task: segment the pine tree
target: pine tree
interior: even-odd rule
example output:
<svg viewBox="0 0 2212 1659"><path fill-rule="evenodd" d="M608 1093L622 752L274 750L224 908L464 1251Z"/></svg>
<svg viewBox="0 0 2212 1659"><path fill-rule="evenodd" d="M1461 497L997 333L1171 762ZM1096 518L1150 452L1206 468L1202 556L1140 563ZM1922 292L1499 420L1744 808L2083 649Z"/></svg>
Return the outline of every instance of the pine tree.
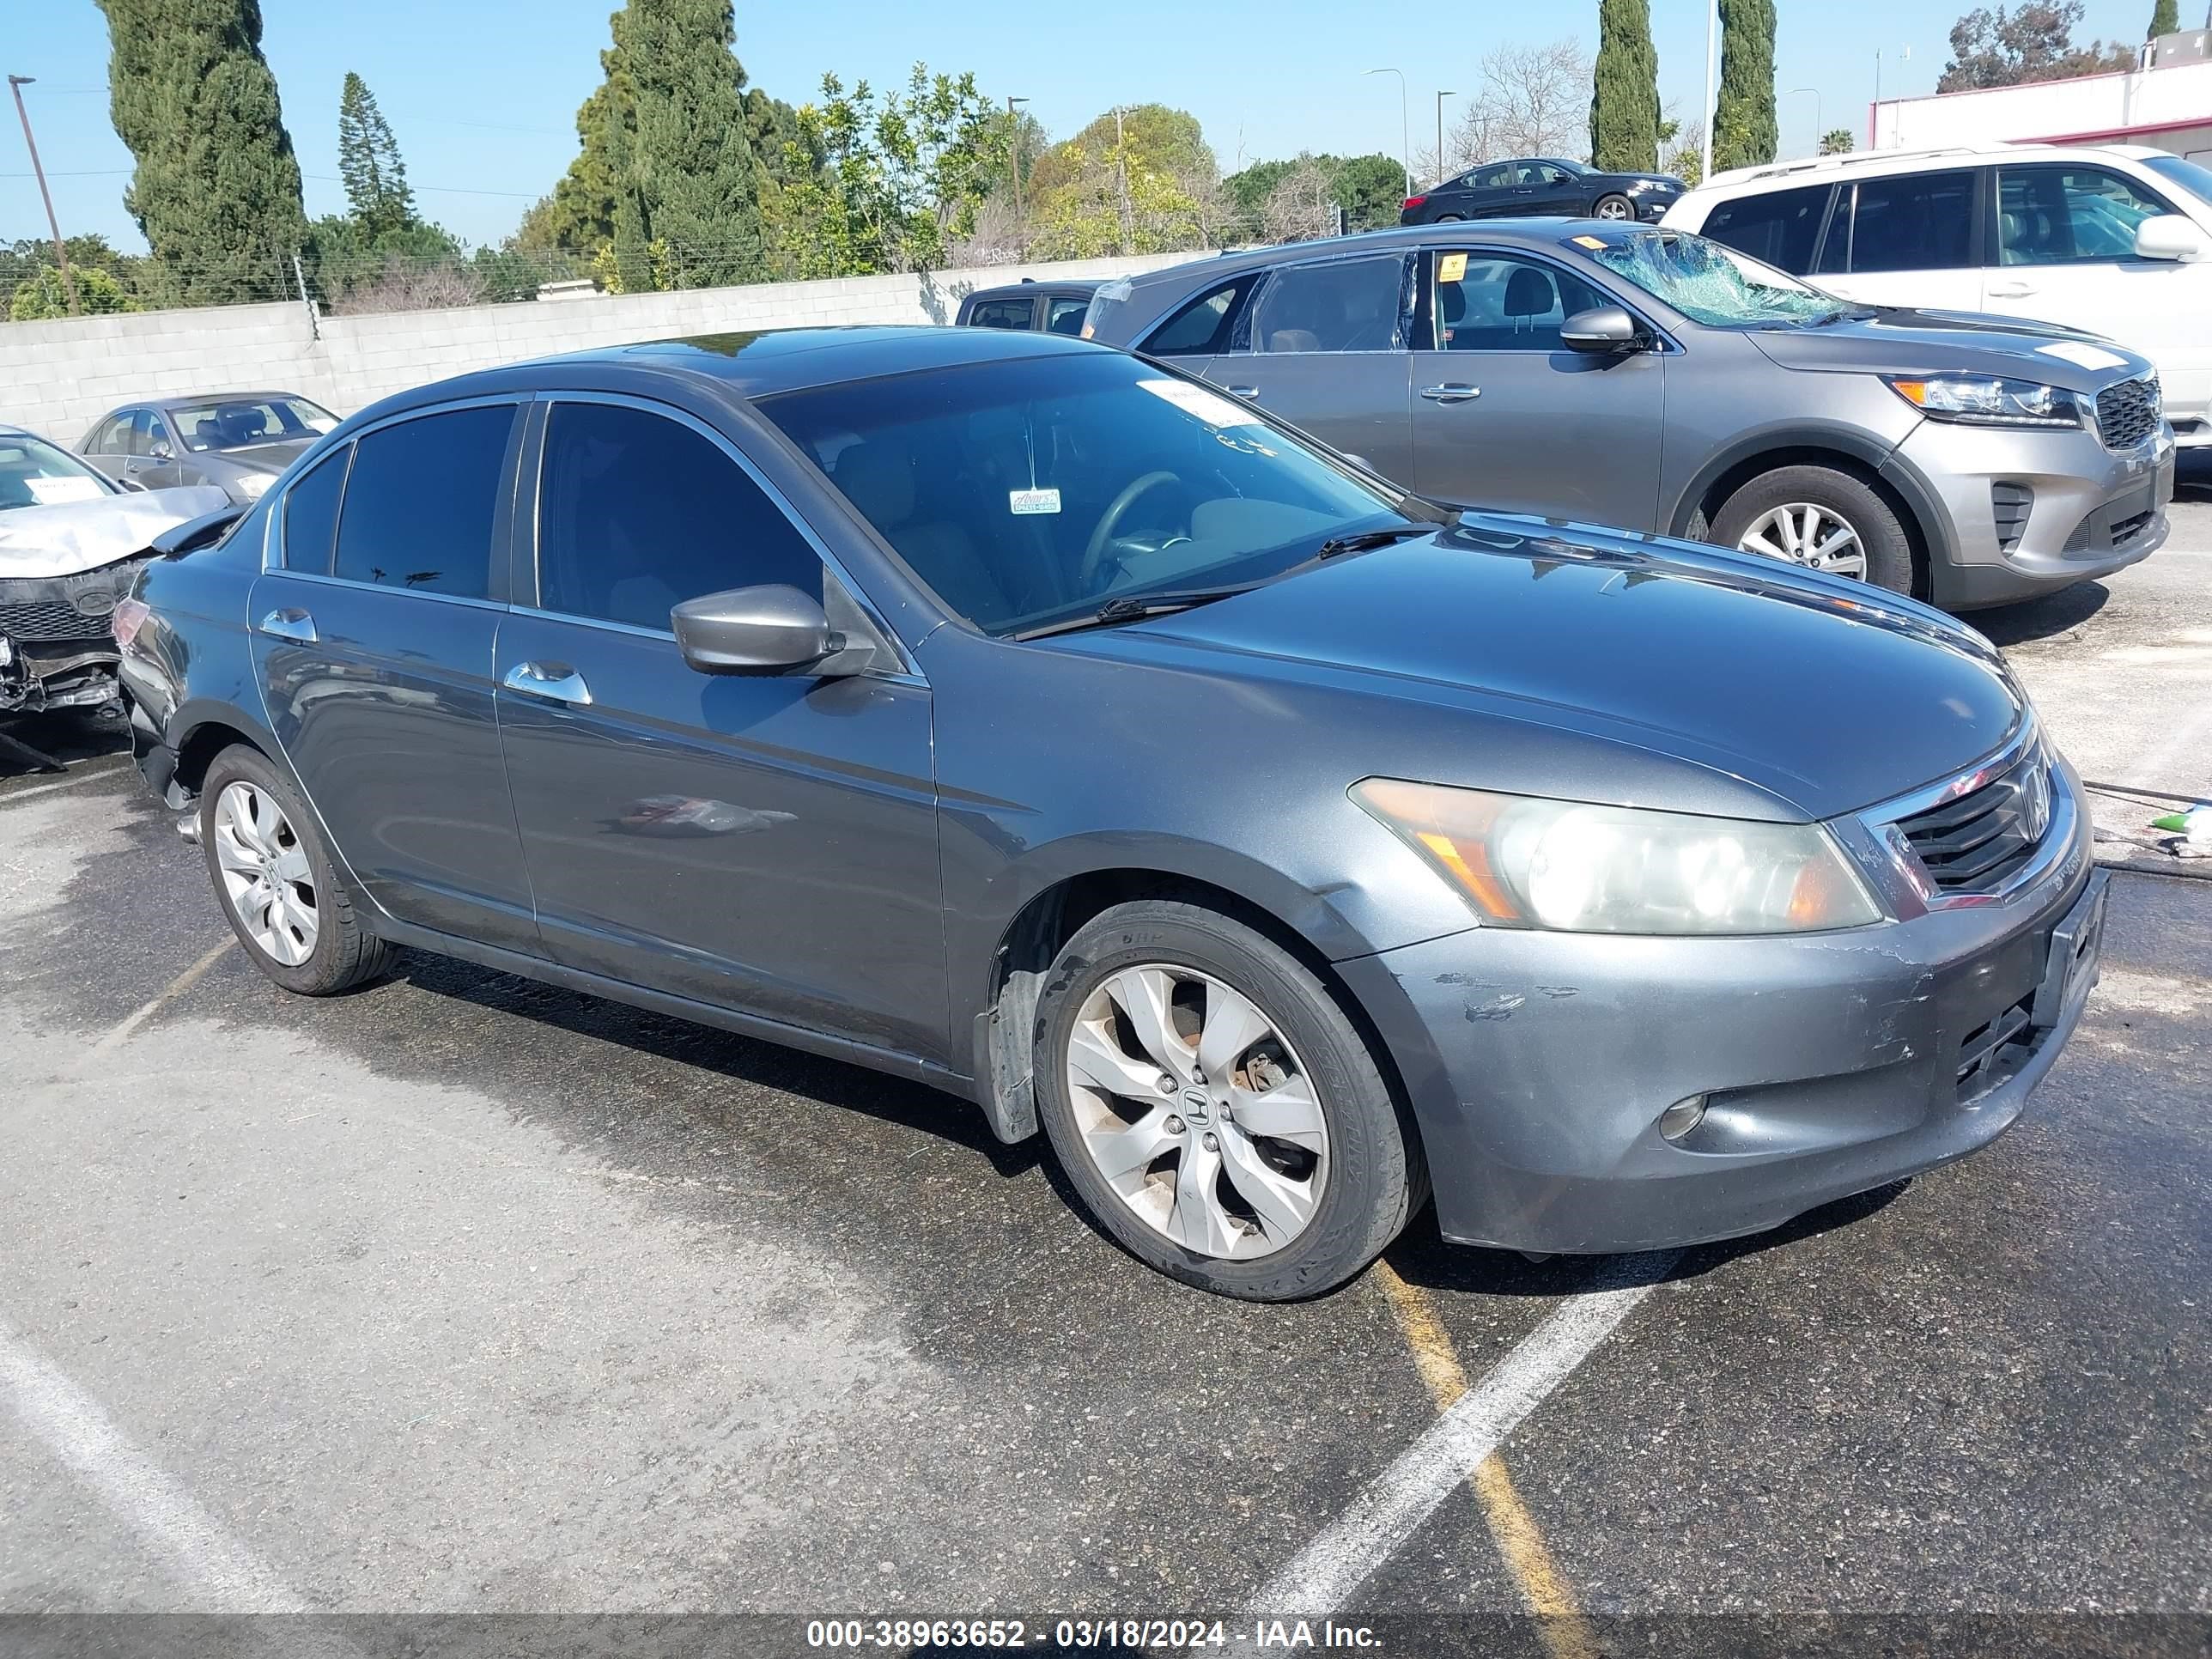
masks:
<svg viewBox="0 0 2212 1659"><path fill-rule="evenodd" d="M2181 27L2179 21L2178 0L2155 0L2153 16L2146 35L2146 40L2154 40L2163 35L2178 32Z"/></svg>
<svg viewBox="0 0 2212 1659"><path fill-rule="evenodd" d="M743 96L745 76L733 54L734 30L731 0L629 0L617 33L636 99L635 134L617 134L617 170L621 186L615 217L615 256L628 289L641 254L653 260L652 285L684 288L756 281L766 270L757 197L758 182Z"/></svg>
<svg viewBox="0 0 2212 1659"><path fill-rule="evenodd" d="M1661 110L1656 84L1657 55L1651 38L1648 0L1600 0L1598 52L1595 62L1590 118L1590 149L1593 165L1604 171L1650 172L1657 168Z"/></svg>
<svg viewBox="0 0 2212 1659"><path fill-rule="evenodd" d="M369 240L410 228L416 223L415 206L397 143L371 92L358 75L349 71L343 81L339 114L339 167L354 221Z"/></svg>
<svg viewBox="0 0 2212 1659"><path fill-rule="evenodd" d="M1717 95L1714 131L1714 164L1716 170L1764 164L1774 159L1778 141L1774 79L1775 13L1772 0L1718 0L1723 33L1720 84Z"/></svg>
<svg viewBox="0 0 2212 1659"><path fill-rule="evenodd" d="M125 198L161 270L162 297L194 304L281 295L305 225L300 170L282 115L276 84L260 49L262 22L258 0L98 0L109 24L111 114L116 131L134 155L137 167Z"/></svg>

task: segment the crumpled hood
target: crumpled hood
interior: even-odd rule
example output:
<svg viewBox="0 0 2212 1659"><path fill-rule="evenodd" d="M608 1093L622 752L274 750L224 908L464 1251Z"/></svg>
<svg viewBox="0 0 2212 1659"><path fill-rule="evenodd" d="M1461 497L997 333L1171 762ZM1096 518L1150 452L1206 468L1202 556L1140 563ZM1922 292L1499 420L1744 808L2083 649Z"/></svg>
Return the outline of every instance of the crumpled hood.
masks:
<svg viewBox="0 0 2212 1659"><path fill-rule="evenodd" d="M1907 599L1711 547L1527 518L1469 514L1457 530L1349 557L1218 603L1124 628L1068 636L1069 646L1174 665L1235 674L1241 658L1256 676L1427 702L1468 716L1466 738L1443 782L1486 783L1486 722L1553 728L1559 738L1639 750L1748 785L1789 812L1822 819L1891 798L1971 765L2008 738L2027 705L1993 647L1956 621ZM1372 751L1376 772L1392 765L1393 720L1378 716ZM1585 774L1575 784L1577 799L1603 799L1607 779Z"/></svg>
<svg viewBox="0 0 2212 1659"><path fill-rule="evenodd" d="M2007 317L1888 307L1868 319L1804 327L1750 330L1747 337L1767 356L1784 368L1914 375L1981 374L2029 380L2087 394L2151 370L2149 361L2107 340L2076 329Z"/></svg>
<svg viewBox="0 0 2212 1659"><path fill-rule="evenodd" d="M147 550L155 537L167 529L228 506L228 494L216 486L191 486L102 496L97 499L0 510L0 579L64 577L95 568Z"/></svg>

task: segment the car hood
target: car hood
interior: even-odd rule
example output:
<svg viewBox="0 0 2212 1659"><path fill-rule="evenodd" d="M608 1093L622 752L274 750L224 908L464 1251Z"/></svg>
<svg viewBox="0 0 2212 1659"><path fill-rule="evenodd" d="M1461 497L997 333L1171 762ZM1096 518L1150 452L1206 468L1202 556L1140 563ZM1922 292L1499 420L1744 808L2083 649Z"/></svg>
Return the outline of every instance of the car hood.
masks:
<svg viewBox="0 0 2212 1659"><path fill-rule="evenodd" d="M1904 374L1984 374L2031 380L2076 392L2094 392L2112 382L2151 372L2148 360L2094 335L2064 326L1987 315L1888 307L1867 319L1814 326L1753 330L1747 336L1768 358L1790 369Z"/></svg>
<svg viewBox="0 0 2212 1659"><path fill-rule="evenodd" d="M0 578L57 578L88 571L147 550L159 532L227 507L229 498L220 487L194 486L99 496L93 500L0 510Z"/></svg>
<svg viewBox="0 0 2212 1659"><path fill-rule="evenodd" d="M202 461L225 464L243 471L279 473L316 441L313 436L204 453Z"/></svg>
<svg viewBox="0 0 2212 1659"><path fill-rule="evenodd" d="M1126 628L1065 636L1069 646L1217 673L1241 672L1437 705L1474 715L1464 740L1450 740L1453 775L1429 780L1516 789L1491 766L1480 721L1503 720L1638 754L1618 769L1566 766L1562 795L1701 811L1721 778L1730 809L1748 817L1826 818L1896 796L1966 767L2001 744L2027 713L2027 701L1986 640L1938 611L1879 590L1698 544L1505 515L1470 515L1455 529L1322 566L1234 598ZM1387 772L1396 734L1389 718L1375 720L1375 771ZM1705 775L1674 799L1649 781L1686 766Z"/></svg>

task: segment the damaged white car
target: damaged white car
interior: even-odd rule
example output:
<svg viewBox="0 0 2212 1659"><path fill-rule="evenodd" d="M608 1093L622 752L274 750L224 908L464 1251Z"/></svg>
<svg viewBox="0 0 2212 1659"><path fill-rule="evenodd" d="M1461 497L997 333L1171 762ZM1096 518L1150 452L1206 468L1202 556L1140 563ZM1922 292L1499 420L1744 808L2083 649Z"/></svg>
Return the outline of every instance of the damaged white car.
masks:
<svg viewBox="0 0 2212 1659"><path fill-rule="evenodd" d="M224 490L208 486L149 490L125 489L54 443L17 428L0 426L0 715L75 708L100 708L118 702L117 648L109 618L163 532L229 507Z"/></svg>

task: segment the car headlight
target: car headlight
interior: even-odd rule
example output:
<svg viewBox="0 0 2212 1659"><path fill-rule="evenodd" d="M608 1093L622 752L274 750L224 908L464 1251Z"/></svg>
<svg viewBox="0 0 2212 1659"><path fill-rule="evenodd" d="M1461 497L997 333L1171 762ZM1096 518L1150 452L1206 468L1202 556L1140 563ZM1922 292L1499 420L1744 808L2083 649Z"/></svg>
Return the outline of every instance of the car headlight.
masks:
<svg viewBox="0 0 2212 1659"><path fill-rule="evenodd" d="M1554 800L1373 777L1352 787L1352 800L1399 836L1460 891L1486 924L1572 932L1655 935L1746 935L1821 931L1868 925L1883 916L1860 877L1827 832L1817 824L1772 823Z"/></svg>
<svg viewBox="0 0 2212 1659"><path fill-rule="evenodd" d="M1646 192L1662 187L1659 180L1647 179L1639 179L1631 181L1626 189L1631 193Z"/></svg>
<svg viewBox="0 0 2212 1659"><path fill-rule="evenodd" d="M1885 377L1887 385L1930 418L1960 423L2016 427L2077 427L2083 424L2080 404L2072 392L2033 381L1990 376L1962 375L1925 378Z"/></svg>
<svg viewBox="0 0 2212 1659"><path fill-rule="evenodd" d="M275 475L254 472L240 475L237 483L240 492L250 500L256 500L264 494L275 479Z"/></svg>

